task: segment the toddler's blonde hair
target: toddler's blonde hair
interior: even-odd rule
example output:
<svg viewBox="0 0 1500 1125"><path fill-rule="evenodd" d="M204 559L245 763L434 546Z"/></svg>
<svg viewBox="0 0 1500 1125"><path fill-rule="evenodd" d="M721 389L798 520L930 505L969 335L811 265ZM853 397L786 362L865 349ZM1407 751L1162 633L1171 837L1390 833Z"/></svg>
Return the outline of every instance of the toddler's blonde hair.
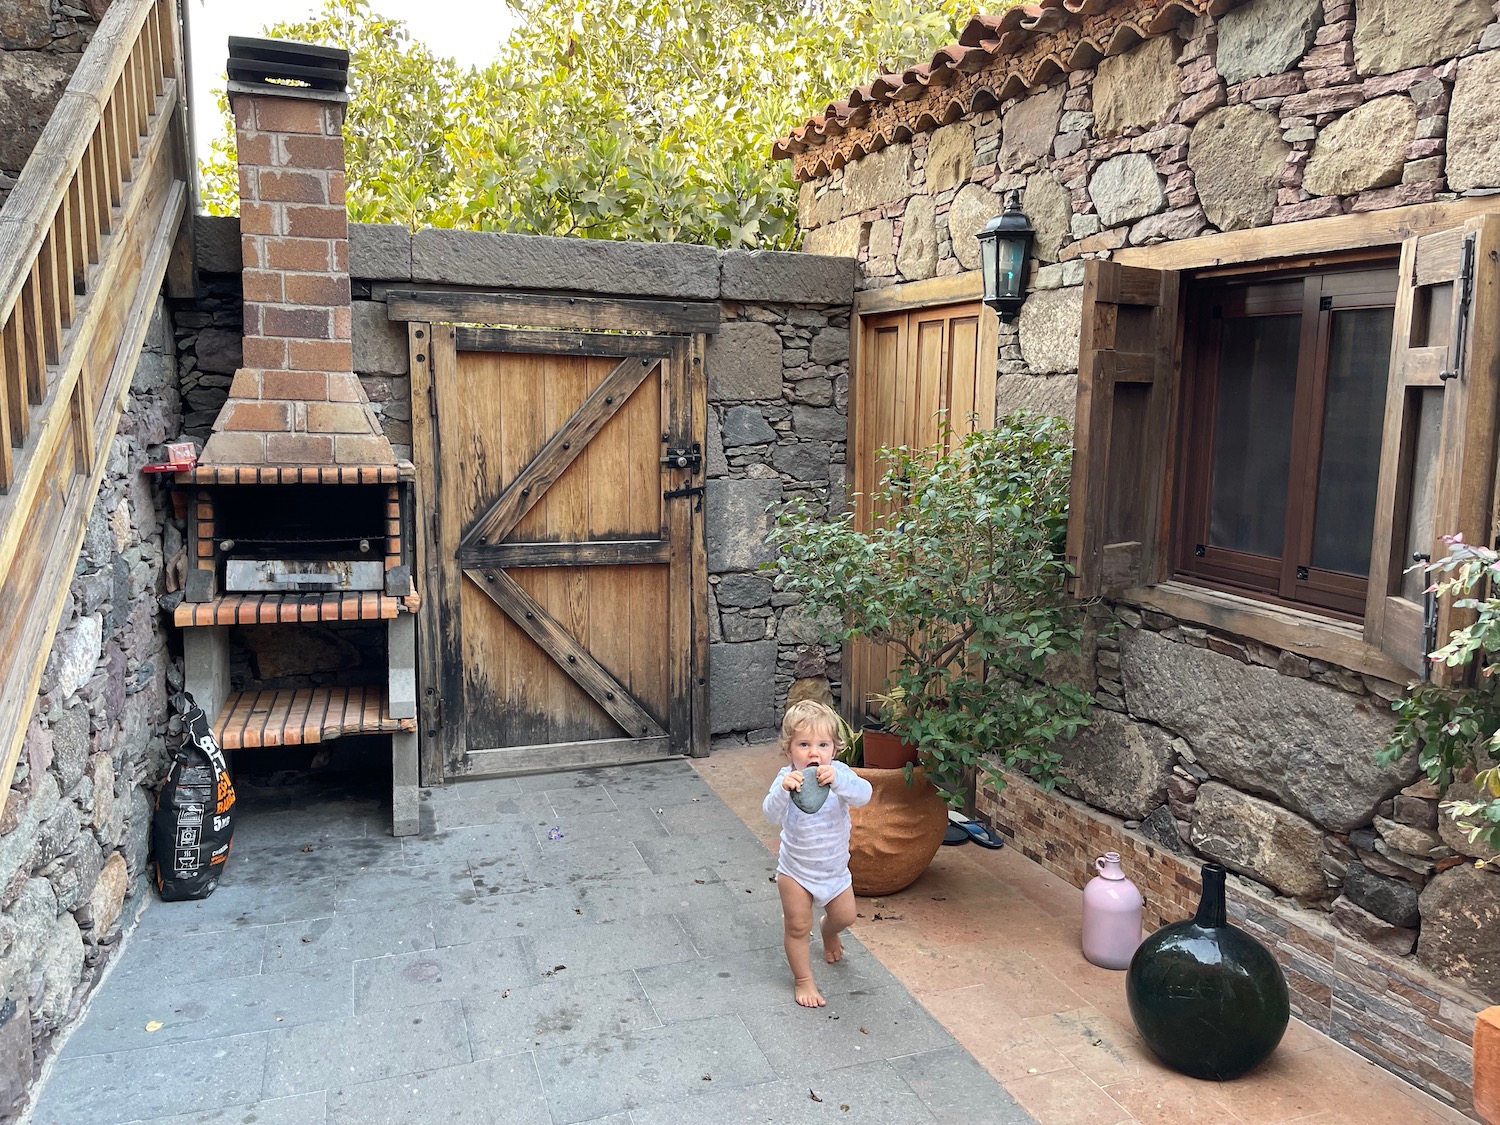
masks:
<svg viewBox="0 0 1500 1125"><path fill-rule="evenodd" d="M836 753L842 752L845 748L838 714L830 707L816 700L802 700L791 705L785 711L781 734L781 747L784 753L789 753L790 743L797 731L805 727L810 727L815 730L830 732L836 745Z"/></svg>

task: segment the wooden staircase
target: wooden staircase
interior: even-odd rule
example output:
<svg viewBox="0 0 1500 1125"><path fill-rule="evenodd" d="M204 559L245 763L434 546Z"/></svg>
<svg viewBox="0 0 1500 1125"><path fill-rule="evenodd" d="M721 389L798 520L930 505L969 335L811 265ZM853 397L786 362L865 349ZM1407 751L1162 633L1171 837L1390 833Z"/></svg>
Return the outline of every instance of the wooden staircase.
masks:
<svg viewBox="0 0 1500 1125"><path fill-rule="evenodd" d="M7 793L126 396L174 248L183 244L190 178L181 29L171 0L113 0L0 215L0 658L5 668L0 710L0 803Z"/></svg>

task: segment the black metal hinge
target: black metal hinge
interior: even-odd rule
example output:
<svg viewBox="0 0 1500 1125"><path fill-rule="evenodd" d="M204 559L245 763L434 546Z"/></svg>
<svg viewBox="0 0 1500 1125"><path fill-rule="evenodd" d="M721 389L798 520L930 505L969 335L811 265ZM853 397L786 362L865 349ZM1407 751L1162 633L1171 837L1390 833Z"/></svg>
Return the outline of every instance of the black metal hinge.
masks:
<svg viewBox="0 0 1500 1125"><path fill-rule="evenodd" d="M1439 379L1445 382L1459 377L1463 369L1463 355L1472 300L1474 259L1477 234L1472 232L1465 237L1462 245L1460 270L1455 280L1453 320L1447 366L1439 372Z"/></svg>

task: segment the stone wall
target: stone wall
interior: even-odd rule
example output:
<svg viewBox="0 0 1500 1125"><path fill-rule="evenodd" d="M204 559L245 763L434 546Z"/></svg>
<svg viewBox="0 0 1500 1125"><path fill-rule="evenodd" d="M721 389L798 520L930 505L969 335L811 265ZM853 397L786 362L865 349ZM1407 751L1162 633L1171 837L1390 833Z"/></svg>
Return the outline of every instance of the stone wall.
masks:
<svg viewBox="0 0 1500 1125"><path fill-rule="evenodd" d="M182 685L158 599L166 590L166 564L182 547L181 521L173 519L164 488L139 468L162 455L161 443L177 435L180 415L171 324L165 309L159 307L134 377L41 685L37 706L0 820L0 1044L0 1118L14 1107L59 1028L76 1013L108 960L110 950L148 892L146 869L154 789L164 773L166 739L179 729L168 722L168 694Z"/></svg>
<svg viewBox="0 0 1500 1125"><path fill-rule="evenodd" d="M105 0L0 0L0 206L9 194L110 2Z"/></svg>
<svg viewBox="0 0 1500 1125"><path fill-rule="evenodd" d="M997 409L1040 408L1071 417L1076 390L1084 259L1109 257L1121 248L1500 191L1500 29L1491 0L1250 0L1219 16L1185 17L1120 54L1055 77L1050 85L889 146L801 185L800 215L809 250L857 256L865 290L970 270L978 264L974 234L1016 189L1037 231L1032 291L1015 325L1000 325ZM1380 769L1372 756L1387 740L1401 686L1130 605L1099 604L1082 679L1098 701L1093 725L1067 752L1072 795L1114 817L1117 831L1196 861L1215 858L1254 883L1268 900L1337 936L1338 948L1386 958L1414 980L1426 971L1500 1000L1500 876L1466 862L1478 852L1438 811L1435 791L1406 769ZM1428 1088L1456 1101L1463 1076L1399 1029L1402 1020L1422 1020L1422 1003L1383 996L1368 1003L1391 1016L1380 1044L1343 1036L1357 1050L1412 1077L1436 1067ZM862 137L879 131L882 111L916 122L921 108L905 102L898 110L875 109ZM826 168L829 157L803 155L799 167ZM1081 882L1088 872L1070 859L1069 878Z"/></svg>
<svg viewBox="0 0 1500 1125"><path fill-rule="evenodd" d="M797 669L821 675L830 661L835 682L839 649L820 646L817 631L759 569L768 558L769 508L797 495L840 512L844 504L850 306L855 273L851 259L797 254L728 252L677 244L633 244L435 230L353 224L350 229L354 367L398 457L412 457L409 361L405 327L387 319L386 293L413 283L538 292L565 288L570 293L717 302L724 322L708 348L704 511L710 584L710 728L716 741L738 742L770 735ZM239 361L239 243L236 219L199 219L196 229L202 297L177 315L186 429L202 441L227 393L230 378Z"/></svg>

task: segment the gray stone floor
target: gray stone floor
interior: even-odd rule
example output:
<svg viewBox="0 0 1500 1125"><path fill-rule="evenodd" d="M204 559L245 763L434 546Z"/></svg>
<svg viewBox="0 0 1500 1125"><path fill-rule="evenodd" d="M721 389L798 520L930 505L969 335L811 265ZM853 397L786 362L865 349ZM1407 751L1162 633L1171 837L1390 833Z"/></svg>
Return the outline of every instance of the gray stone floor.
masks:
<svg viewBox="0 0 1500 1125"><path fill-rule="evenodd" d="M836 967L814 961L829 1007L808 1011L795 1007L782 951L773 858L686 762L675 762L459 784L424 796L422 836L399 841L389 836L389 811L374 794L243 795L228 876L210 899L196 903L151 903L49 1074L31 1117L32 1125L239 1125L474 1125L587 1122L602 1125L727 1125L832 1120L855 1125L915 1125L950 1116L992 1125L1033 1121L857 941Z"/></svg>

